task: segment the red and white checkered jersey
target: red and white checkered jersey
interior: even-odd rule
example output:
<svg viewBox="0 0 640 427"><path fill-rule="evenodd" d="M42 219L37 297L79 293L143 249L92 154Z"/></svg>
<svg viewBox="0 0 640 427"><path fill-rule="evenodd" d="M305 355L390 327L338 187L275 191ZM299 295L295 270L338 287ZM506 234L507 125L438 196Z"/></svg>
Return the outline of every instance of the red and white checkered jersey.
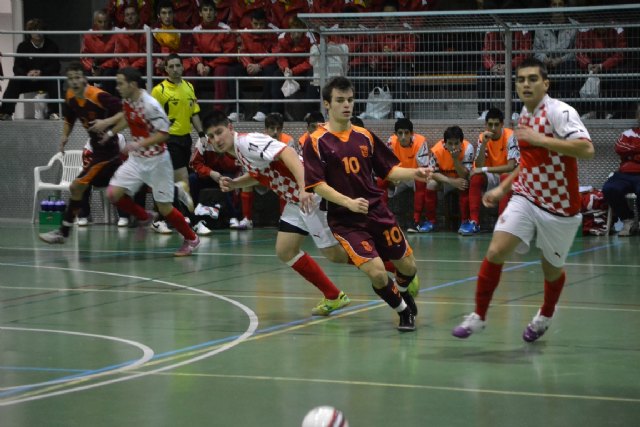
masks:
<svg viewBox="0 0 640 427"><path fill-rule="evenodd" d="M286 201L295 203L299 202L299 188L292 173L282 160L278 159L279 155L288 145L261 133L251 133L243 134L235 132L234 141L236 157L247 172L262 184L270 188Z"/></svg>
<svg viewBox="0 0 640 427"><path fill-rule="evenodd" d="M123 100L123 111L131 132L133 139L137 142L145 139L157 132L168 133L170 125L169 119L157 100L144 90L141 90L140 96L136 101L128 100ZM158 155L162 153L166 150L166 145L163 141L162 143L139 149L129 153L134 156L149 157Z"/></svg>
<svg viewBox="0 0 640 427"><path fill-rule="evenodd" d="M580 212L581 200L579 189L577 162L576 158L531 145L525 141L518 141L520 149L520 172L513 184L514 193L524 196L534 204L551 213L562 216L573 216ZM529 112L524 106L517 125L531 127L536 131L549 137L568 140L579 139L591 140L588 132L575 109L564 102L551 98L547 94L533 112Z"/></svg>

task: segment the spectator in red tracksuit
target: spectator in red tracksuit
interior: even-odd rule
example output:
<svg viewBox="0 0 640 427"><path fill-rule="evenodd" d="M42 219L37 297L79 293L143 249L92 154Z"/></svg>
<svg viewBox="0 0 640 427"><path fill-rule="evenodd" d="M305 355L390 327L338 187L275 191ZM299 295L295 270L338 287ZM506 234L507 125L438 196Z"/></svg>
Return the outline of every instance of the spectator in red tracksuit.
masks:
<svg viewBox="0 0 640 427"><path fill-rule="evenodd" d="M314 0L310 6L309 11L311 13L341 13L345 7L344 3L338 1L332 0Z"/></svg>
<svg viewBox="0 0 640 427"><path fill-rule="evenodd" d="M265 12L271 8L272 4L271 0L234 0L231 5L231 15L229 23L228 23L231 28L240 29L252 28L253 13L259 10L266 11Z"/></svg>
<svg viewBox="0 0 640 427"><path fill-rule="evenodd" d="M107 13L114 26L121 28L127 28L125 17L125 11L127 7L135 7L138 13L140 21L143 25L150 25L153 18L153 0L109 0L107 7Z"/></svg>
<svg viewBox="0 0 640 427"><path fill-rule="evenodd" d="M312 42L310 33L300 32L293 32L283 33L279 38L276 53L281 54L293 53L295 54L306 53L308 56L300 57L277 56L277 67L273 72L273 77L289 77L312 76L312 68L308 54L309 54ZM263 121L267 114L273 112L284 114L284 103L274 103L267 105L267 111L261 110L254 116L254 120L259 121ZM274 99L284 99L284 95L281 89L284 83L284 79L269 81L270 93L269 98ZM302 30L306 28L305 24L297 17L291 20L289 28ZM309 80L297 80L300 86L301 93L308 93L310 82Z"/></svg>
<svg viewBox="0 0 640 427"><path fill-rule="evenodd" d="M309 2L306 0L276 0L270 8L270 21L279 28L288 30L291 19L296 17L300 13L309 13Z"/></svg>
<svg viewBox="0 0 640 427"><path fill-rule="evenodd" d="M115 34L94 33L93 31L102 31L111 29L108 24L108 17L106 11L102 10L97 10L93 16L93 25L91 31L83 36L81 48L81 53L90 55L93 54L114 54L115 50ZM103 76L115 76L118 69L118 61L114 56L98 58L89 56L81 59L85 74L96 77ZM117 97L115 87L115 80L101 80L91 82Z"/></svg>
<svg viewBox="0 0 640 427"><path fill-rule="evenodd" d="M627 46L624 28L597 28L584 31L579 31L576 40L576 60L579 68L583 71L600 75L600 96L610 93L616 96L625 92L628 82L623 78L617 78L608 74L625 72L624 61L624 50ZM599 102L590 102L581 110L592 113L588 118L607 118L618 117L634 109L620 102Z"/></svg>
<svg viewBox="0 0 640 427"><path fill-rule="evenodd" d="M124 33L115 35L115 53L119 69L130 67L137 69L144 75L146 75L146 57L129 57L124 55L131 53L146 53L146 37L144 33L139 33L133 34ZM127 30L137 30L141 29L138 12L136 6L127 6L124 11L124 17L125 25Z"/></svg>
<svg viewBox="0 0 640 427"><path fill-rule="evenodd" d="M197 76L214 76L214 100L228 100L228 81L219 78L229 76L229 68L236 60L231 57L192 57L191 60ZM228 32L209 33L195 32L193 36L193 53L214 54L234 54L238 51L237 47L236 36ZM230 30L229 26L218 21L215 14L215 6L211 0L206 0L201 3L200 14L203 23L193 29L196 30ZM222 111L227 110L229 104L216 103L212 108ZM210 82L199 81L200 87L203 83L210 86Z"/></svg>
<svg viewBox="0 0 640 427"><path fill-rule="evenodd" d="M371 54L368 58L369 62L369 74L379 79L387 76L392 77L403 77L408 76L413 66L414 57L409 55L383 55L383 53L405 53L416 52L416 38L414 34L402 33L380 33L373 36L368 47ZM408 98L408 81L405 77L399 80L393 80L390 86L394 99ZM405 102L394 102L395 113L394 115L395 119L404 118ZM397 2L385 2L382 12L389 13L397 12ZM392 22L397 18L383 18ZM372 87L369 87L364 94L368 94Z"/></svg>
<svg viewBox="0 0 640 427"><path fill-rule="evenodd" d="M229 21L231 17L231 6L234 0L213 0L214 5L215 7L215 11L216 19L220 22L230 25Z"/></svg>
<svg viewBox="0 0 640 427"><path fill-rule="evenodd" d="M235 77L256 76L271 76L276 68L276 58L272 56L250 56L253 54L263 54L272 53L276 47L277 43L277 38L275 34L269 33L242 33L239 53L248 56L241 56L238 63L231 66L230 75ZM264 9L258 9L253 12L251 23L251 28L255 30L264 30L267 26L267 18ZM243 81L230 80L229 92L232 99L237 98L237 84L243 87ZM262 99L269 99L270 93L270 89L268 81L261 82L263 89ZM234 112L229 116L231 121L237 121L239 112ZM262 111L266 111L268 107L265 103L261 103L258 108Z"/></svg>
<svg viewBox="0 0 640 427"><path fill-rule="evenodd" d="M162 54L154 58L154 75L166 75L164 57L171 53L188 53L192 52L192 39L191 34L186 33L184 34L172 32L153 33L153 50L154 54ZM158 11L157 15L158 19L158 29L173 30L179 29L174 24L174 12L172 0L162 0L158 5ZM192 66L191 57L183 57L183 63L184 73L189 74Z"/></svg>
<svg viewBox="0 0 640 427"><path fill-rule="evenodd" d="M437 2L438 1L432 0L398 0L399 11L406 12L415 11L413 12L433 10Z"/></svg>
<svg viewBox="0 0 640 427"><path fill-rule="evenodd" d="M167 3L170 3L173 10L173 24L176 28L183 29L191 29L200 24L199 11L199 5L200 1L196 0L167 0ZM158 15L161 7L166 7L164 0L161 0L157 5L156 9Z"/></svg>

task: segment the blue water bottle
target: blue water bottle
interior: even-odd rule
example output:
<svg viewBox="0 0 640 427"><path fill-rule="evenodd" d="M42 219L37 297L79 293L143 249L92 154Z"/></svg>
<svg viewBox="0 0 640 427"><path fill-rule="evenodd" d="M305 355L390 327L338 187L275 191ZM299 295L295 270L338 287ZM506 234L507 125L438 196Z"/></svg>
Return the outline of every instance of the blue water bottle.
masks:
<svg viewBox="0 0 640 427"><path fill-rule="evenodd" d="M58 212L64 212L66 208L66 202L63 200L58 200L54 202L55 204L55 208L54 210Z"/></svg>

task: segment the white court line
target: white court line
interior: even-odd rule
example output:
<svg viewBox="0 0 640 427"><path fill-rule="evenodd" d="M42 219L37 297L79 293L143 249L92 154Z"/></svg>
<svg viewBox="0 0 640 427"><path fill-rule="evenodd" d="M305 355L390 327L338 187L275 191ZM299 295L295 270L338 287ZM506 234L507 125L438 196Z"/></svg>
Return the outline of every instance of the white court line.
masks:
<svg viewBox="0 0 640 427"><path fill-rule="evenodd" d="M121 277L158 283L210 296L229 303L239 308L246 313L249 319L249 324L245 332L232 341L203 354L186 360L149 371L86 385L73 387L62 390L11 400L0 401L0 406L7 406L19 403L43 399L46 398L99 387L107 385L139 378L149 375L166 371L197 362L223 352L232 348L246 340L254 334L258 326L258 319L256 314L248 307L230 298L217 294L199 289L173 283L145 277L100 271L48 266L34 266L18 264L0 263L0 266L4 266L24 268L60 270L63 271L70 271ZM90 376L83 377L81 376L70 382L83 382L90 378Z"/></svg>
<svg viewBox="0 0 640 427"><path fill-rule="evenodd" d="M121 338L110 336L62 330L40 329L33 328L11 327L0 326L0 330L9 330L33 332L57 333L62 334L96 338L120 342L134 346L142 350L143 356L132 363L116 369L87 375L79 375L78 378L65 378L37 383L27 384L2 388L3 391L13 390L23 388L30 388L53 385L72 381L80 378L85 379L89 379L101 376L113 374L137 368L150 360L154 355L153 350L147 346L137 342Z"/></svg>

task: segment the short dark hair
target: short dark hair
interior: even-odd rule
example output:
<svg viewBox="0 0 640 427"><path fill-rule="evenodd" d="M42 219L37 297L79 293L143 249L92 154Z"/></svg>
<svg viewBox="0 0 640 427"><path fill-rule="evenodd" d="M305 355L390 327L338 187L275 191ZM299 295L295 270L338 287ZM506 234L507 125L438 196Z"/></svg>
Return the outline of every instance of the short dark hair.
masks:
<svg viewBox="0 0 640 427"><path fill-rule="evenodd" d="M174 7L172 1L170 0L160 0L157 5L156 8L156 14L159 14L161 9L165 8L169 8L173 11L174 11Z"/></svg>
<svg viewBox="0 0 640 427"><path fill-rule="evenodd" d="M202 10L205 6L213 8L215 11L215 5L213 1L214 0L202 0L200 3L200 8L198 9Z"/></svg>
<svg viewBox="0 0 640 427"><path fill-rule="evenodd" d="M394 127L394 131L396 132L400 129L407 129L411 132L413 132L413 124L410 119L405 118L401 118L396 121Z"/></svg>
<svg viewBox="0 0 640 427"><path fill-rule="evenodd" d="M324 122L325 120L324 115L319 111L310 111L304 118L304 120L307 124L308 125L312 123L317 123Z"/></svg>
<svg viewBox="0 0 640 427"><path fill-rule="evenodd" d="M517 76L519 70L523 68L534 67L538 67L541 75L544 80L548 80L548 71L546 66L543 62L538 59L534 57L528 57L521 63L517 66L515 72Z"/></svg>
<svg viewBox="0 0 640 427"><path fill-rule="evenodd" d="M330 80L322 89L322 97L323 101L331 102L331 98L333 89L337 89L343 91L350 89L354 89L352 82L348 78L341 76L336 76Z"/></svg>
<svg viewBox="0 0 640 427"><path fill-rule="evenodd" d="M204 127L205 131L211 127L220 126L220 125L224 126L228 126L230 123L230 121L225 113L221 111L216 110L206 117L204 121Z"/></svg>
<svg viewBox="0 0 640 427"><path fill-rule="evenodd" d="M488 122L489 119L498 119L502 124L504 121L504 113L499 109L494 107L489 109L485 117L485 122Z"/></svg>
<svg viewBox="0 0 640 427"><path fill-rule="evenodd" d="M450 139L456 139L462 141L464 140L464 135L462 129L458 126L452 126L448 128L447 128L444 133L444 139L445 143Z"/></svg>
<svg viewBox="0 0 640 427"><path fill-rule="evenodd" d="M251 19L260 20L267 20L267 16L265 10L262 8L258 8L260 9L255 9L251 15Z"/></svg>
<svg viewBox="0 0 640 427"><path fill-rule="evenodd" d="M182 60L178 53L171 53L166 57L165 62L165 66L170 60L177 59L182 63Z"/></svg>
<svg viewBox="0 0 640 427"><path fill-rule="evenodd" d="M142 76L141 72L137 69L132 67L125 67L127 68L122 68L118 70L117 74L120 74L124 76L126 81L130 83L135 82L141 89L144 85L142 82Z"/></svg>
<svg viewBox="0 0 640 427"><path fill-rule="evenodd" d="M77 61L72 61L66 66L65 70L65 74L71 71L79 71L83 73L84 76L84 68L81 62Z"/></svg>
<svg viewBox="0 0 640 427"><path fill-rule="evenodd" d="M283 126L284 122L284 118L282 114L277 112L273 112L266 115L264 123L266 129L267 128L274 127L274 126L281 127Z"/></svg>

